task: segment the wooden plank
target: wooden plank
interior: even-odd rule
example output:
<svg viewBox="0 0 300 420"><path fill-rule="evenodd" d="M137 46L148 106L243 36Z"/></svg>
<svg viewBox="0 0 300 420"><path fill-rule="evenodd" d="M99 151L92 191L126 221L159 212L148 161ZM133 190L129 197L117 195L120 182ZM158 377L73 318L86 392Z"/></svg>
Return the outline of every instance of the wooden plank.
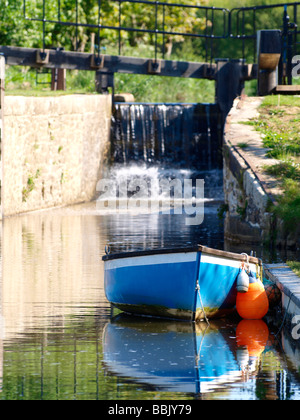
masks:
<svg viewBox="0 0 300 420"><path fill-rule="evenodd" d="M228 258L228 259L246 262L248 258L244 255L231 252L227 251L210 248L205 246L199 245L199 250L203 253L210 254L208 255L218 256L224 258ZM248 256L249 262L255 264L262 265L262 261L258 258L252 256Z"/></svg>
<svg viewBox="0 0 300 420"><path fill-rule="evenodd" d="M296 94L300 94L300 85L277 85L275 89L274 88L274 93L283 94L289 94L291 95Z"/></svg>
<svg viewBox="0 0 300 420"><path fill-rule="evenodd" d="M104 58L98 68L95 65L92 54L76 52L49 50L45 61L41 60L37 60L40 50L35 49L7 46L0 46L0 53L5 54L7 65L16 65L27 66L35 68L62 68L72 70L88 70L92 71L99 70L105 73L115 73L142 74L146 75L151 74L166 76L190 78L198 78L215 79L216 65L214 64L194 62L163 60L158 60L159 64L159 71L149 68L149 63L154 61L147 58L116 56L104 55L100 58Z"/></svg>
<svg viewBox="0 0 300 420"><path fill-rule="evenodd" d="M26 66L36 68L41 68L94 71L99 71L105 73L120 73L150 75L189 78L216 80L217 76L217 65L212 63L164 60L155 60L146 58L119 56L101 55L99 62L98 64L96 58L93 54L76 52L50 50L46 50L45 58L41 56L42 51L38 49L4 46L0 46L0 53L4 54L7 65L15 65ZM243 64L241 67L241 80L251 80L257 78L257 65L253 64Z"/></svg>

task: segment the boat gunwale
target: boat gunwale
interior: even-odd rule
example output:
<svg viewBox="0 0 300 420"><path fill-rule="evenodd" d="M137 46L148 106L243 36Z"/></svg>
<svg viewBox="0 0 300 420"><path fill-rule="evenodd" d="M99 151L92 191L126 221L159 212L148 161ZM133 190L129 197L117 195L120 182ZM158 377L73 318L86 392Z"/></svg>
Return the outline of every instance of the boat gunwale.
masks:
<svg viewBox="0 0 300 420"><path fill-rule="evenodd" d="M124 252L108 254L102 256L102 260L105 261L128 258L137 257L165 254L184 253L199 252L223 258L227 258L243 262L247 262L247 256L243 254L240 254L222 250L219 250L200 245L199 246L180 248L172 248L152 249L133 251ZM262 260L256 257L248 256L249 260L248 262L262 266Z"/></svg>

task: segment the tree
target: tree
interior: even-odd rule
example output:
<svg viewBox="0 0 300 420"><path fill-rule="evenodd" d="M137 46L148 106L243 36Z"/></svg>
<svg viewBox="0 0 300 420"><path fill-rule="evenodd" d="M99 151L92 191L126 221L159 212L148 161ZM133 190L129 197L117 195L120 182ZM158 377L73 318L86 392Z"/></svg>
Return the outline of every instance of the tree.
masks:
<svg viewBox="0 0 300 420"><path fill-rule="evenodd" d="M183 8L171 5L175 0L169 1L170 6L164 6L155 4L133 3L115 0L51 0L25 0L25 15L27 19L23 16L23 0L0 0L0 44L34 47L41 47L44 39L46 48L61 46L67 50L74 49L84 51L88 48L87 43L94 33L96 44L107 44L117 41L120 35L117 31L98 27L100 22L103 27L125 28L121 33L121 38L123 45L127 44L134 47L142 43L152 45L158 40L155 29L175 32L179 35L165 37L164 41L169 44L168 52L172 52L170 46L174 42L182 42L184 38L179 33L192 33L195 26L199 25L199 18L196 8ZM190 0L180 0L184 4L191 4ZM206 0L202 0L201 5L206 4ZM146 30L152 30L149 35ZM43 18L47 22L43 25ZM160 42L164 39L160 35Z"/></svg>

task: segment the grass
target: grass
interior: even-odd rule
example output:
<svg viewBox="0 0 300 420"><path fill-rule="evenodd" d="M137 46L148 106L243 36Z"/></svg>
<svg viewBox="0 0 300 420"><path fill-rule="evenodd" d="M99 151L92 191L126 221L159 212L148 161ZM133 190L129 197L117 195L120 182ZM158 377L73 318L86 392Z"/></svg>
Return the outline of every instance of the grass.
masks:
<svg viewBox="0 0 300 420"><path fill-rule="evenodd" d="M244 142L240 143L239 143L236 145L240 148L245 149L249 147L248 143Z"/></svg>
<svg viewBox="0 0 300 420"><path fill-rule="evenodd" d="M261 133L264 147L268 148L267 156L278 159L278 163L264 167L266 172L278 178L279 183L283 189L283 194L278 199L278 204L272 208L273 213L282 219L287 233L294 232L296 227L300 225L300 120L299 114L300 102L300 98L293 96L272 95L265 98L259 110L260 113L258 118L249 122Z"/></svg>
<svg viewBox="0 0 300 420"><path fill-rule="evenodd" d="M51 73L39 73L33 68L13 66L9 67L7 65L5 77L5 81L6 95L37 96L59 96L80 93L78 94L96 93L94 78L94 73L85 71L67 71L66 79L67 89L66 91L51 91Z"/></svg>
<svg viewBox="0 0 300 420"><path fill-rule="evenodd" d="M150 75L150 76L115 73L114 81L115 85L114 89L115 93L132 93L137 102L188 102L201 102L213 103L215 100L215 89L214 82L209 80L188 78L161 77ZM51 73L38 73L32 68L15 66L7 67L6 72L6 94L11 95L34 96L44 96L76 94L96 94L95 83L95 71L67 71L66 76L66 91L59 91L53 92L50 87L51 81ZM196 61L196 57L192 58Z"/></svg>
<svg viewBox="0 0 300 420"><path fill-rule="evenodd" d="M276 164L272 165L267 165L264 167L266 172L272 175L274 175L281 178L282 179L292 179L296 181L300 181L300 163L296 162L292 159L285 158L285 159Z"/></svg>
<svg viewBox="0 0 300 420"><path fill-rule="evenodd" d="M260 113L259 118L251 121L250 124L254 126L262 134L264 147L269 149L268 154L269 156L283 161L292 159L297 161L297 159L300 155L300 143L299 139L300 123L299 113L300 101L300 97L292 97L277 95L266 97L260 108Z"/></svg>
<svg viewBox="0 0 300 420"><path fill-rule="evenodd" d="M294 261L287 261L288 266L300 277L300 262Z"/></svg>

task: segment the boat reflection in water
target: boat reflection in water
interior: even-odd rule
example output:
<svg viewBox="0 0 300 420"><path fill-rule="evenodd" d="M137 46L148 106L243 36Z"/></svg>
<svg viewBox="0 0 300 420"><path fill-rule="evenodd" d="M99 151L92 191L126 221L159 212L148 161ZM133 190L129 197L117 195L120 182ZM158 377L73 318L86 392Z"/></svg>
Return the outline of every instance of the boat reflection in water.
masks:
<svg viewBox="0 0 300 420"><path fill-rule="evenodd" d="M252 330L249 324L242 323L239 329L239 336L236 336L235 326L230 325L224 320L219 320L208 325L204 321L198 324L186 322L172 322L155 320L141 319L121 314L106 325L103 335L103 359L105 368L111 373L121 377L166 391L190 393L195 394L209 392L231 383L242 382L255 373L252 367L263 350L263 346L267 341L261 341L261 346L258 342L262 337L254 337L254 347L259 349L259 353L254 354L251 335ZM246 341L247 329L250 333ZM261 321L267 328L266 324Z"/></svg>

